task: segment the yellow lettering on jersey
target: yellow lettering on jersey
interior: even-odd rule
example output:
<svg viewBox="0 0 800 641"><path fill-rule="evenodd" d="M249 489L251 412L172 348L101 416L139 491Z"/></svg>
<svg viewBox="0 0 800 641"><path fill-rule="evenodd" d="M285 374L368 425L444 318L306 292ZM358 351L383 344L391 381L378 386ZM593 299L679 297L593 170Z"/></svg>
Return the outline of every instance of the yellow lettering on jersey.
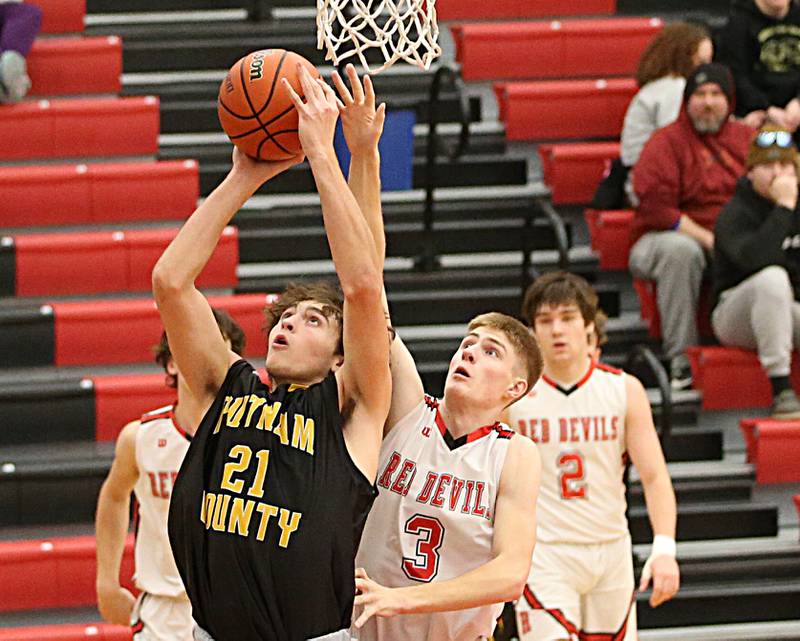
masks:
<svg viewBox="0 0 800 641"><path fill-rule="evenodd" d="M284 548L287 548L289 543L289 539L292 533L297 530L301 517L301 513L293 512L282 507L280 510L279 524L281 531L279 545Z"/></svg>
<svg viewBox="0 0 800 641"><path fill-rule="evenodd" d="M279 437L282 445L289 445L288 428L288 419L286 413L280 415L278 427L277 425L273 431L274 434Z"/></svg>
<svg viewBox="0 0 800 641"><path fill-rule="evenodd" d="M228 532L234 534L239 534L243 536L247 536L249 531L249 526L255 506L255 501L247 500L240 498L234 498L230 512L230 517L228 525Z"/></svg>
<svg viewBox="0 0 800 641"><path fill-rule="evenodd" d="M234 398L230 396L226 396L218 421L213 432L214 434L218 433L221 427L224 418L227 414L231 403Z"/></svg>
<svg viewBox="0 0 800 641"><path fill-rule="evenodd" d="M213 509L215 498L215 494L207 494L204 490L202 497L201 509L201 513L200 518L201 522L205 524L207 529L209 528L208 521L208 515L213 513Z"/></svg>
<svg viewBox="0 0 800 641"><path fill-rule="evenodd" d="M216 531L222 532L226 531L226 520L231 497L228 495L219 495L217 499L212 521L212 528Z"/></svg>
<svg viewBox="0 0 800 641"><path fill-rule="evenodd" d="M256 509L262 516L256 536L259 541L265 541L267 526L270 519L278 514L278 507L264 503L259 503Z"/></svg>
<svg viewBox="0 0 800 641"><path fill-rule="evenodd" d="M266 398L264 398L254 394L250 394L250 407L247 416L245 420L245 427L250 427L255 412L266 403Z"/></svg>
<svg viewBox="0 0 800 641"><path fill-rule="evenodd" d="M239 428L246 406L246 400L250 397L235 397L233 400L228 412L228 418L226 424L227 427L235 428Z"/></svg>
<svg viewBox="0 0 800 641"><path fill-rule="evenodd" d="M294 418L294 423L291 443L292 447L300 449L311 455L314 455L314 444L315 424L313 418L305 419L302 415L296 414Z"/></svg>
<svg viewBox="0 0 800 641"><path fill-rule="evenodd" d="M290 384L287 391L288 392L290 393L295 391L298 390L308 389L309 385L295 384Z"/></svg>
<svg viewBox="0 0 800 641"><path fill-rule="evenodd" d="M270 431L272 430L276 419L279 413L282 404L278 401L271 404L265 405L262 412L258 423L256 429Z"/></svg>

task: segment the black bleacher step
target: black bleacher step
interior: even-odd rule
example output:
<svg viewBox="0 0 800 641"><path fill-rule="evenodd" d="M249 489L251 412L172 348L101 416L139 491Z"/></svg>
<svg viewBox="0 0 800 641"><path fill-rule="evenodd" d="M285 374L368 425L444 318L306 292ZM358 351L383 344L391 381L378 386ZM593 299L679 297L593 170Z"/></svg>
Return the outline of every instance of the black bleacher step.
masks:
<svg viewBox="0 0 800 641"><path fill-rule="evenodd" d="M673 482L677 502L681 504L749 501L752 495L752 481L724 480L716 481L712 484L700 481ZM628 493L629 506L636 507L644 506L644 495L641 485L636 485L631 487Z"/></svg>
<svg viewBox="0 0 800 641"><path fill-rule="evenodd" d="M246 8L251 5L251 0L164 0L158 4L159 11L181 11L212 10L236 8ZM153 11L153 5L152 0L87 0L86 7L87 13L116 13L149 12ZM302 6L307 6L307 2L303 2ZM282 0L281 5L287 4Z"/></svg>
<svg viewBox="0 0 800 641"><path fill-rule="evenodd" d="M513 251L520 249L521 221L515 218L505 218L488 221L468 221L436 224L432 232L426 232L420 222L386 225L387 251L388 256L412 257L421 254L427 240L432 238L435 245L444 246L454 253ZM242 263L263 261L266 256L278 261L290 261L327 259L330 255L324 228L299 228L239 231L239 257ZM530 236L535 249L547 249L557 245L553 231L544 221L538 220L533 223L535 233Z"/></svg>
<svg viewBox="0 0 800 641"><path fill-rule="evenodd" d="M640 628L651 628L765 621L792 620L797 619L800 600L800 579L793 580L736 582L720 585L683 587L673 599L654 609L646 603L650 593L637 594L637 616Z"/></svg>
<svg viewBox="0 0 800 641"><path fill-rule="evenodd" d="M108 471L113 455L114 443L65 443L4 448L0 465L0 503L4 506L0 513L0 526L12 526L84 522L93 520L99 489Z"/></svg>
<svg viewBox="0 0 800 641"><path fill-rule="evenodd" d="M727 553L685 558L679 553L678 557L681 574L681 585L685 587L690 586L717 585L726 582L761 580L776 580L797 579L800 575L800 545L789 549L779 544L774 544L774 548L750 546L746 551L734 551ZM640 574L644 559L636 558L636 575Z"/></svg>
<svg viewBox="0 0 800 641"><path fill-rule="evenodd" d="M55 350L54 317L50 307L7 299L0 308L0 368L23 366L48 365L53 363Z"/></svg>
<svg viewBox="0 0 800 641"><path fill-rule="evenodd" d="M777 535L777 526L778 510L775 505L751 502L734 502L703 505L678 505L677 539L683 541L705 540L729 538L747 538ZM629 509L628 518L632 537L635 544L652 541L652 532L645 507L633 507Z"/></svg>
<svg viewBox="0 0 800 641"><path fill-rule="evenodd" d="M723 434L721 430L712 428L682 427L673 427L669 437L663 445L667 460L674 462L682 462L723 460Z"/></svg>
<svg viewBox="0 0 800 641"><path fill-rule="evenodd" d="M0 628L8 628L44 626L75 624L84 624L89 628L103 622L96 608L83 608L65 608L41 610L34 610L3 612L0 618ZM91 638L97 635L97 630L84 632L87 638Z"/></svg>
<svg viewBox="0 0 800 641"><path fill-rule="evenodd" d="M160 103L161 133L168 134L206 132L215 132L220 130L216 99L165 100ZM386 102L389 111L406 110L414 111L418 122L427 122L429 112L427 92L401 95L380 96L381 101ZM455 95L451 92L442 96L440 106L439 116L440 122L459 122L461 117L461 105ZM481 146L480 138L474 141L473 151L484 153L502 151L505 141L496 137ZM481 118L480 97L469 97L470 121L476 122ZM424 153L423 138L415 139L415 152ZM131 95L142 95L138 91Z"/></svg>
<svg viewBox="0 0 800 641"><path fill-rule="evenodd" d="M439 188L470 186L523 185L527 182L527 162L525 158L520 158L497 155L468 155L454 161L448 161L442 158L437 160L436 174ZM259 190L258 194L278 194L312 192L316 190L312 174L307 164L303 163L273 178ZM230 170L230 163L200 163L200 195L207 195L220 184ZM415 158L413 162L413 189L424 189L426 182L426 167L424 158Z"/></svg>
<svg viewBox="0 0 800 641"><path fill-rule="evenodd" d="M502 187L487 191L486 195L476 196L475 190L467 188L454 189L449 196L444 196L442 190L436 190L434 201L434 222L459 222L465 220L482 220L490 218L516 217L521 219L535 213L535 198L546 196L547 190L542 184L520 187L528 193L521 195L507 194L508 190ZM317 194L305 194L297 196L284 196L286 203L261 207L255 199L246 204L235 216L232 223L242 230L305 226L320 227L323 223ZM417 190L410 192L384 192L382 205L384 224L417 223L423 219L424 201L424 192ZM568 239L571 238L571 225L565 222ZM512 191L521 188L512 186Z"/></svg>

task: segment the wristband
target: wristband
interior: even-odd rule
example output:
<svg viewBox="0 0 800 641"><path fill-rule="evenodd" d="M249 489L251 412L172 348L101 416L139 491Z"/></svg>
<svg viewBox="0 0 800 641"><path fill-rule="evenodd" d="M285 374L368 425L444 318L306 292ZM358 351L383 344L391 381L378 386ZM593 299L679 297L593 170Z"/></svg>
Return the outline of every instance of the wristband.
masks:
<svg viewBox="0 0 800 641"><path fill-rule="evenodd" d="M674 558L676 557L676 543L673 538L665 535L660 535L656 534L654 538L652 545L650 557L655 557L665 555Z"/></svg>

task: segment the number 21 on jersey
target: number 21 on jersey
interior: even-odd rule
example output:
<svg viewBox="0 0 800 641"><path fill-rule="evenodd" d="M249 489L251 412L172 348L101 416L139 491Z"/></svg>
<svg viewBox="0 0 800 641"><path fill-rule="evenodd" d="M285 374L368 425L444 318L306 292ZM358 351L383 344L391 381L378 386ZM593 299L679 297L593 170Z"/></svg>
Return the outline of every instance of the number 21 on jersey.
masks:
<svg viewBox="0 0 800 641"><path fill-rule="evenodd" d="M557 466L560 471L559 478L561 498L567 500L585 498L587 490L585 479L585 468L583 456L578 452L563 452L559 454L556 462Z"/></svg>

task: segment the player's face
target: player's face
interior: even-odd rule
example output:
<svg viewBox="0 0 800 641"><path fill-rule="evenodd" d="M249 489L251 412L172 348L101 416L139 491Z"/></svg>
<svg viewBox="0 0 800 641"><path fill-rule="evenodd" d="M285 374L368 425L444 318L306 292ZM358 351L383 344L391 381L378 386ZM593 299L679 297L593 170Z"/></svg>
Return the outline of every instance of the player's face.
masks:
<svg viewBox="0 0 800 641"><path fill-rule="evenodd" d="M474 401L482 398L488 406L500 403L504 406L515 399L514 394L521 395L526 387L525 379L516 374L519 368L518 357L513 347L502 332L486 327L480 327L472 331L464 337L459 348L451 359L445 384L445 397L467 395ZM509 392L515 385L519 387L518 381L522 381L522 387L515 392Z"/></svg>
<svg viewBox="0 0 800 641"><path fill-rule="evenodd" d="M278 383L312 384L320 381L332 370L336 369L341 363L341 356L335 354L339 338L339 323L337 319L327 317L323 312L322 305L315 301L303 301L285 310L278 321L269 333L266 368L272 378Z"/></svg>
<svg viewBox="0 0 800 641"><path fill-rule="evenodd" d="M541 306L536 312L534 320L534 332L539 344L545 363L564 362L587 358L590 349L587 333L593 333L593 325L585 323L579 307L573 303L553 305L547 304Z"/></svg>

